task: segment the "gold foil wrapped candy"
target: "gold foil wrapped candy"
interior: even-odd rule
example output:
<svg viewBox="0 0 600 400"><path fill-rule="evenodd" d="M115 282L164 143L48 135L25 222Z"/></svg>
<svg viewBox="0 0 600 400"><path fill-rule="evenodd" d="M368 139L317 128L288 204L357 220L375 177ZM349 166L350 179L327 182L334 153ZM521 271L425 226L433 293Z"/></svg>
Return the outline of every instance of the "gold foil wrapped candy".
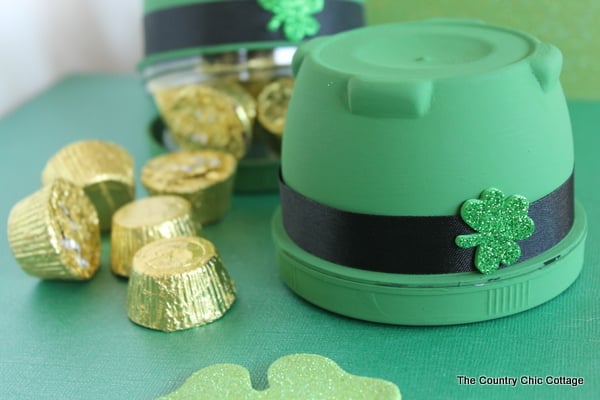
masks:
<svg viewBox="0 0 600 400"><path fill-rule="evenodd" d="M129 318L135 323L153 329L164 331L177 331L203 325L222 317L235 301L235 288L213 244L205 239L194 237L178 237L157 240L141 248L134 257L127 294L127 310Z"/></svg>
<svg viewBox="0 0 600 400"><path fill-rule="evenodd" d="M256 98L264 86L281 74L287 75L291 73L288 66L283 66L280 60L275 60L282 57L280 52L278 56L271 50L255 50L248 53L247 70L242 73L238 73L238 77L242 78L240 83ZM291 59L294 49L290 48L285 51L283 57Z"/></svg>
<svg viewBox="0 0 600 400"><path fill-rule="evenodd" d="M165 89L157 89L154 95L155 101L167 126L171 132L173 139L181 149L212 149L221 150L232 154L239 160L245 155L251 139L253 117L249 113L249 109L233 97L219 90L205 85L190 84L184 86ZM237 85L232 81L229 86ZM244 88L239 87L238 92Z"/></svg>
<svg viewBox="0 0 600 400"><path fill-rule="evenodd" d="M155 240L180 236L196 236L196 230L192 219L190 203L182 197L174 196L155 196L134 201L120 208L113 216L111 236L111 265L113 273L125 277L129 276L134 255L141 247Z"/></svg>
<svg viewBox="0 0 600 400"><path fill-rule="evenodd" d="M63 148L48 161L42 173L42 182L45 186L58 178L63 178L83 188L97 210L100 224L101 231L110 229L112 217L115 211L125 204L133 200L135 188L133 166L133 160L129 153L121 147L112 143L94 140L86 140L73 143Z"/></svg>
<svg viewBox="0 0 600 400"><path fill-rule="evenodd" d="M294 83L294 78L279 78L264 87L258 96L258 120L268 131L280 137L283 135L288 105L292 94Z"/></svg>
<svg viewBox="0 0 600 400"><path fill-rule="evenodd" d="M237 161L232 155L220 151L211 150L183 151L162 155L151 160L142 168L141 181L151 195L178 195L184 197L191 203L194 221L198 225L214 222L222 218L230 207Z"/></svg>
<svg viewBox="0 0 600 400"><path fill-rule="evenodd" d="M29 274L43 279L86 280L94 276L99 267L100 253L100 233L97 213L92 203L81 188L63 179L56 179L52 183L16 204L10 212L8 223L8 238L13 254L22 268Z"/></svg>
<svg viewBox="0 0 600 400"><path fill-rule="evenodd" d="M237 116L243 121L249 124L248 129L251 130L257 114L257 106L256 101L249 91L239 83L233 80L227 79L216 80L207 82L206 85L223 93L230 97L235 102L241 106L244 112Z"/></svg>

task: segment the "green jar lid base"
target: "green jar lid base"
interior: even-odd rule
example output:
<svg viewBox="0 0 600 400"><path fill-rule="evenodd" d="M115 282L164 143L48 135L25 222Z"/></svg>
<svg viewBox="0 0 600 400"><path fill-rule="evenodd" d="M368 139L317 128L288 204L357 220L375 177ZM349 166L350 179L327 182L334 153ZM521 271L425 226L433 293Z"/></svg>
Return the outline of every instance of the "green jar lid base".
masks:
<svg viewBox="0 0 600 400"><path fill-rule="evenodd" d="M279 158L263 158L259 159L242 159L238 166L234 189L235 193L265 193L278 191L278 179L280 164Z"/></svg>
<svg viewBox="0 0 600 400"><path fill-rule="evenodd" d="M259 193L278 192L279 188L279 180L280 158L278 153L273 149L277 148L277 144L269 141L274 139L274 135L267 132L259 124L255 124L252 143L245 157L239 161L234 189L236 193Z"/></svg>
<svg viewBox="0 0 600 400"><path fill-rule="evenodd" d="M574 224L569 234L559 243L549 250L522 263L497 271L491 275L466 272L462 273L431 275L409 275L375 272L346 267L328 262L301 250L287 235L282 225L281 210L277 210L272 221L273 236L275 241L280 273L285 283L302 298L324 309L350 317L375 322L404 325L446 325L468 323L493 319L511 315L537 306L559 295L573 283L582 269L587 225L585 210L576 202Z"/></svg>

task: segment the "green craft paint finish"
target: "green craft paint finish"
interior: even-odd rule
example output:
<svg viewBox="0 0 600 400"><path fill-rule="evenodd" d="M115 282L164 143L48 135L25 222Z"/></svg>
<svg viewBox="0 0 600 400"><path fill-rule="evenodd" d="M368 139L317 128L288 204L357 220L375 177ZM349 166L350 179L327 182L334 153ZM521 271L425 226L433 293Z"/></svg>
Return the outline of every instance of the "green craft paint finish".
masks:
<svg viewBox="0 0 600 400"><path fill-rule="evenodd" d="M331 206L358 212L388 215L453 215L464 199L477 197L483 189L494 185L509 194L518 193L533 201L551 192L571 174L574 162L569 115L559 81L561 55L557 49L522 33L478 23L458 21L433 21L370 27L315 40L297 53L293 62L297 83L290 107L282 153L282 173L287 184L308 197Z"/></svg>
<svg viewBox="0 0 600 400"><path fill-rule="evenodd" d="M350 251L367 242L349 242L338 226L366 226L340 223L340 217L363 221L371 216L443 218L460 215L460 207L467 199L477 199L484 190L497 187L507 196L518 195L534 206L554 197L573 173L574 159L570 119L559 79L563 57L558 49L527 34L477 21L455 20L432 20L368 27L310 41L298 49L291 66L297 79L289 109L282 147L282 180L293 192L336 215L313 229ZM400 270L410 264L412 273L389 273L368 265L350 267L328 255L310 250L296 233L311 230L286 217L286 202L282 192L284 212L277 211L272 222L281 275L290 288L315 305L355 318L395 324L428 325L466 323L505 316L534 307L560 294L576 279L582 267L586 225L585 211L576 203L565 211L571 218L566 229L553 243L511 265L486 269L486 273L443 266L449 273L419 272L419 257L403 258L401 235L394 250ZM370 255L369 264L377 265L387 250ZM517 245L531 234L529 225L527 235L515 235ZM378 232L370 232L368 241L379 241ZM512 247L510 261L522 253ZM520 229L511 225L516 220L506 220L507 229ZM536 218L553 219L557 216L536 214ZM527 221L525 208L519 220ZM536 223L536 229L546 229L545 225ZM456 246L454 236L447 247ZM534 233L531 240L546 232ZM553 200L560 205L567 200ZM475 233L467 227L466 234Z"/></svg>

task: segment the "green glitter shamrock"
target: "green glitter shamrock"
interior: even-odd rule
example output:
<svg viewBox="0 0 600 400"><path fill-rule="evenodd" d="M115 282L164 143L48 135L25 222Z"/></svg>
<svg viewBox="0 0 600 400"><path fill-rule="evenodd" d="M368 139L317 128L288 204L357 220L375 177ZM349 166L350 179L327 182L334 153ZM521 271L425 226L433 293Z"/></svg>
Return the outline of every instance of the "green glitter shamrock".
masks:
<svg viewBox="0 0 600 400"><path fill-rule="evenodd" d="M317 400L340 399L355 400L360 399L401 400L401 395L397 386L389 381L349 374L328 358L314 354L292 354L279 358L267 370L268 389L262 390L253 390L249 371L240 365L232 364L218 364L206 367L198 371L188 378L180 388L157 400L205 400L224 399L247 400L276 400L313 399Z"/></svg>
<svg viewBox="0 0 600 400"><path fill-rule="evenodd" d="M518 260L521 255L521 249L515 241L525 239L531 236L534 230L534 221L527 215L529 203L525 197L519 195L515 195L505 198L503 192L495 188L490 188L482 192L480 199L470 199L465 201L461 208L460 213L463 220L478 233L466 235L460 235L456 237L455 242L460 248L468 248L477 246L474 263L478 270L485 274L489 274L498 269L500 264L510 265Z"/></svg>
<svg viewBox="0 0 600 400"><path fill-rule="evenodd" d="M306 36L314 35L320 30L320 23L311 15L322 11L324 7L324 0L258 0L259 5L265 9L272 12L274 16L268 23L267 28L271 31L277 31L284 23L284 34L287 39L291 41L299 41Z"/></svg>

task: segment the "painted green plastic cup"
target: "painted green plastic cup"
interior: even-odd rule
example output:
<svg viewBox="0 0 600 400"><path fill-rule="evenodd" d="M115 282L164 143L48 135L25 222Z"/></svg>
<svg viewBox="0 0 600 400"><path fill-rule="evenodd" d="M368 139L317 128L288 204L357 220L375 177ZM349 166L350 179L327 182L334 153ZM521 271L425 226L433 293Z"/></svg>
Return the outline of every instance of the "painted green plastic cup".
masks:
<svg viewBox="0 0 600 400"><path fill-rule="evenodd" d="M483 189L498 187L508 194L521 194L533 203L554 191L572 175L574 166L573 144L569 115L559 79L563 57L558 49L527 34L474 21L454 20L432 20L419 22L375 26L312 40L299 48L292 65L297 80L289 110L282 151L282 179L294 192L338 211L389 216L456 216L464 200L478 198ZM524 311L545 302L566 290L581 272L586 228L585 212L576 201L572 229L558 244L528 260L501 269L490 275L474 272L430 274L403 274L372 271L336 264L309 253L291 239L283 225L281 209L273 217L273 232L282 279L293 291L313 304L340 314L364 320L394 324L419 325L457 324L492 319ZM313 229L327 230L331 227L321 225Z"/></svg>

